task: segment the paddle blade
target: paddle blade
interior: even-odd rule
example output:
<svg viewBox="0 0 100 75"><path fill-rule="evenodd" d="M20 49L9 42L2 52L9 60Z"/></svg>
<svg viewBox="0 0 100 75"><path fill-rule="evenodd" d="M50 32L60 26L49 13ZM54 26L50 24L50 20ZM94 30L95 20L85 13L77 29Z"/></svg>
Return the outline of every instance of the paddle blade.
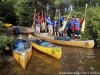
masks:
<svg viewBox="0 0 100 75"><path fill-rule="evenodd" d="M85 25L85 19L84 19L82 24L81 31L83 33L84 33Z"/></svg>
<svg viewBox="0 0 100 75"><path fill-rule="evenodd" d="M67 20L63 22L63 25L61 29L63 32L66 26Z"/></svg>

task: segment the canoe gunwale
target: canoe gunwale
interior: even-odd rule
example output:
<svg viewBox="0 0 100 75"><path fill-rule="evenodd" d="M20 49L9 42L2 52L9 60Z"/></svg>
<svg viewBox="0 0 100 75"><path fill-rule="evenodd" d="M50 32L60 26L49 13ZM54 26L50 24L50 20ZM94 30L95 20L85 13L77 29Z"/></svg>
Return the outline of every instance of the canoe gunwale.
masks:
<svg viewBox="0 0 100 75"><path fill-rule="evenodd" d="M53 38L50 39L50 38L47 38L46 36L44 37L40 35L35 34L35 37L48 41L48 42L55 43L55 44L59 44L59 45L67 45L67 46L82 47L82 48L93 48L94 47L94 40L75 41L77 40L63 41L63 40L56 40ZM82 45L79 46L77 44L81 44L82 43ZM75 44L76 42L77 44ZM42 33L43 34L43 33ZM73 44L74 43L74 44Z"/></svg>

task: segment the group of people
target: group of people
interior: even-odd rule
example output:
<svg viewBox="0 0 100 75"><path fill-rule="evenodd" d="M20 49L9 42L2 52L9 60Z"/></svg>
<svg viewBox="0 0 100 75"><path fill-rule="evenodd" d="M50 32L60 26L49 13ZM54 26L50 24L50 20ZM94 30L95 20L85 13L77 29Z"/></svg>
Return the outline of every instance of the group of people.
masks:
<svg viewBox="0 0 100 75"><path fill-rule="evenodd" d="M39 12L35 15L36 19L35 30L37 34L41 34L39 33L43 31L47 32L52 36L59 36L57 37L69 36L73 39L80 39L80 35L81 37L80 33L80 29L82 24L82 20L79 20L76 15L72 17L72 19L67 21L66 23L67 17L66 19L66 17L62 17L62 15L59 20L58 20L55 16L52 20L49 14L46 14L44 18L43 14L42 17L39 13ZM65 25L66 24L66 25L63 31L61 31L61 27L64 25Z"/></svg>

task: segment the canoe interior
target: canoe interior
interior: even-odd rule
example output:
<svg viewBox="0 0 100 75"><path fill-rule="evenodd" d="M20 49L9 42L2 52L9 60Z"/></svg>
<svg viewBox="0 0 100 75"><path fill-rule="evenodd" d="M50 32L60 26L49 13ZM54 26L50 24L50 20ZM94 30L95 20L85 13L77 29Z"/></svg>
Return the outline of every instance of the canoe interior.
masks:
<svg viewBox="0 0 100 75"><path fill-rule="evenodd" d="M28 42L28 41L21 39L18 39L14 40L14 42L12 46L13 50L13 55L14 57L23 68L24 69L25 69L31 57L32 53L32 49ZM15 43L16 40L18 42L16 43L23 42L24 44L24 48L22 49L17 49L14 43ZM27 44L28 44L28 45L27 46Z"/></svg>
<svg viewBox="0 0 100 75"><path fill-rule="evenodd" d="M35 39L33 40L32 41L32 42L38 45L46 47L51 47L49 48L54 47L52 48L56 47L60 47L58 46L57 46L51 43L41 39L37 40L39 39ZM44 44L43 45L43 43L44 43Z"/></svg>

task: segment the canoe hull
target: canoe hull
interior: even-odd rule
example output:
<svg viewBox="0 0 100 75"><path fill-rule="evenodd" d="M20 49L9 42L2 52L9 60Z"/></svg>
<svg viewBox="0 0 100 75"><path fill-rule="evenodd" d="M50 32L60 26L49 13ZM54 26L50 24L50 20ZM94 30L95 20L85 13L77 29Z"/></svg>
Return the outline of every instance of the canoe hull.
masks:
<svg viewBox="0 0 100 75"><path fill-rule="evenodd" d="M23 68L24 69L25 69L32 55L32 49L30 49L24 52L20 52L20 53L17 51L13 50L13 56L17 61Z"/></svg>
<svg viewBox="0 0 100 75"><path fill-rule="evenodd" d="M32 43L32 46L38 50L51 56L57 59L60 59L62 54L61 47L47 47L35 44L36 43Z"/></svg>
<svg viewBox="0 0 100 75"><path fill-rule="evenodd" d="M35 36L41 39L43 39L49 42L57 44L64 45L72 46L86 48L93 48L94 46L94 40L91 40L81 41L77 40L79 41L75 40L66 41L60 40L55 40L54 37L50 36L48 36L48 34L43 35L45 34L37 35L35 33Z"/></svg>

